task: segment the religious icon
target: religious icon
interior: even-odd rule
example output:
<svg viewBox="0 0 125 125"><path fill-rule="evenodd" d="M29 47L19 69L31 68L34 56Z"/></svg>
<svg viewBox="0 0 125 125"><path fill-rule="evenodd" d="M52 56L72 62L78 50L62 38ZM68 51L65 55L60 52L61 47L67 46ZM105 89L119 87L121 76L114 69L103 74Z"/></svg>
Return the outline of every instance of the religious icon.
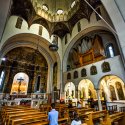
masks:
<svg viewBox="0 0 125 125"><path fill-rule="evenodd" d="M78 72L76 70L74 73L74 79L77 78L78 78Z"/></svg>
<svg viewBox="0 0 125 125"><path fill-rule="evenodd" d="M124 96L122 87L120 82L116 82L116 87L118 95L120 100L124 100L125 98Z"/></svg>
<svg viewBox="0 0 125 125"><path fill-rule="evenodd" d="M117 100L116 97L116 95L114 87L111 85L110 84L110 88L111 96L112 100Z"/></svg>
<svg viewBox="0 0 125 125"><path fill-rule="evenodd" d="M103 72L107 72L111 71L110 66L111 65L107 62L104 62L102 65L102 70Z"/></svg>
<svg viewBox="0 0 125 125"><path fill-rule="evenodd" d="M96 66L92 66L90 69L90 74L92 75L96 75L97 74L97 70Z"/></svg>
<svg viewBox="0 0 125 125"><path fill-rule="evenodd" d="M81 71L81 77L86 77L87 76L86 71L86 69L84 67Z"/></svg>

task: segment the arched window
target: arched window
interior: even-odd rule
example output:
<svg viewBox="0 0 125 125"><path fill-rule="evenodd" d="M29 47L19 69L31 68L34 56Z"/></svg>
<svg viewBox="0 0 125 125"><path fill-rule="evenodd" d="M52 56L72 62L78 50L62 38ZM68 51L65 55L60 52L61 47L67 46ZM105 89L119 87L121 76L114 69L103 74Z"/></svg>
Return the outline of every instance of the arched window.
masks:
<svg viewBox="0 0 125 125"><path fill-rule="evenodd" d="M0 92L2 90L4 79L5 75L5 71L2 71L0 77Z"/></svg>
<svg viewBox="0 0 125 125"><path fill-rule="evenodd" d="M41 26L39 26L39 30L38 34L41 35L42 35L43 27Z"/></svg>
<svg viewBox="0 0 125 125"><path fill-rule="evenodd" d="M113 44L109 44L108 46L107 44L106 51L106 55L108 58L113 57L115 56Z"/></svg>
<svg viewBox="0 0 125 125"><path fill-rule="evenodd" d="M100 17L101 16L101 11L100 8L97 8L96 11L98 12L96 13L96 19L98 21L102 19ZM99 13L97 14L97 13ZM98 14L100 14L98 15ZM100 15L100 16L99 15Z"/></svg>
<svg viewBox="0 0 125 125"><path fill-rule="evenodd" d="M23 20L22 18L18 17L17 20L15 27L19 29L21 29L22 24Z"/></svg>
<svg viewBox="0 0 125 125"><path fill-rule="evenodd" d="M77 24L78 32L82 31L81 30L81 23L79 21Z"/></svg>
<svg viewBox="0 0 125 125"><path fill-rule="evenodd" d="M84 67L81 71L81 77L86 77L87 76L86 71L86 69Z"/></svg>
<svg viewBox="0 0 125 125"><path fill-rule="evenodd" d="M67 33L65 36L65 45L66 45L68 41L67 38Z"/></svg>
<svg viewBox="0 0 125 125"><path fill-rule="evenodd" d="M74 79L78 78L78 72L76 70L74 73Z"/></svg>
<svg viewBox="0 0 125 125"><path fill-rule="evenodd" d="M67 76L67 80L71 79L71 73L68 73Z"/></svg>

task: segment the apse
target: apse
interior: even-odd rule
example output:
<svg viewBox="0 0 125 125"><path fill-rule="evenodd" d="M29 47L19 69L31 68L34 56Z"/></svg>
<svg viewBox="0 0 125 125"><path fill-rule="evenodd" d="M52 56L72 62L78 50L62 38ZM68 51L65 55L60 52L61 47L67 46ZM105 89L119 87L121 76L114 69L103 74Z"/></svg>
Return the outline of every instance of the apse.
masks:
<svg viewBox="0 0 125 125"><path fill-rule="evenodd" d="M7 60L2 62L2 67L1 67L5 72L6 78L4 83L6 83L8 87L6 89L5 86L4 88L5 84L3 86L3 90L2 91L6 93L12 93L11 90L14 81L15 81L14 79L17 73L21 73L22 72L28 75L29 79L29 81L27 83L29 82L28 87L27 93L32 93L38 91L43 91L45 92L47 88L47 81L48 65L46 60L44 56L36 49L35 50L31 48L25 47L17 47L8 52L4 57L7 58L5 59ZM15 82L14 84L16 84Z"/></svg>
<svg viewBox="0 0 125 125"><path fill-rule="evenodd" d="M26 74L22 72L18 73L14 76L14 77L11 90L11 95L16 95L14 94L21 95L26 95L27 93L28 86L29 80L29 76Z"/></svg>

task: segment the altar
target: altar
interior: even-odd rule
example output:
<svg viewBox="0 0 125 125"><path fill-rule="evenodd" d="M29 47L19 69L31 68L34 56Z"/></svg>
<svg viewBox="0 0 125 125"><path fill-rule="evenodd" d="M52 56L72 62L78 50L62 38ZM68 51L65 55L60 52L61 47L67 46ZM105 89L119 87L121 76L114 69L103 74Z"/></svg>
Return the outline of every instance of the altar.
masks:
<svg viewBox="0 0 125 125"><path fill-rule="evenodd" d="M27 75L28 74L22 73L17 73L14 77L13 81L10 95L27 95L27 91L29 79Z"/></svg>

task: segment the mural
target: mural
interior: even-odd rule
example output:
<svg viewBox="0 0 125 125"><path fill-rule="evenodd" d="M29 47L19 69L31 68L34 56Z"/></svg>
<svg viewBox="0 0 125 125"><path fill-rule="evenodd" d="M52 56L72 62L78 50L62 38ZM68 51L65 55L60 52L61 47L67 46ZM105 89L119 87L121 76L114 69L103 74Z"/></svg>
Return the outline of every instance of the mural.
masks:
<svg viewBox="0 0 125 125"><path fill-rule="evenodd" d="M116 87L119 98L119 100L124 100L125 98L123 92L122 86L120 82L116 82L115 85L116 83Z"/></svg>
<svg viewBox="0 0 125 125"><path fill-rule="evenodd" d="M111 84L110 86L111 98L111 100L117 100L115 90L113 86Z"/></svg>

